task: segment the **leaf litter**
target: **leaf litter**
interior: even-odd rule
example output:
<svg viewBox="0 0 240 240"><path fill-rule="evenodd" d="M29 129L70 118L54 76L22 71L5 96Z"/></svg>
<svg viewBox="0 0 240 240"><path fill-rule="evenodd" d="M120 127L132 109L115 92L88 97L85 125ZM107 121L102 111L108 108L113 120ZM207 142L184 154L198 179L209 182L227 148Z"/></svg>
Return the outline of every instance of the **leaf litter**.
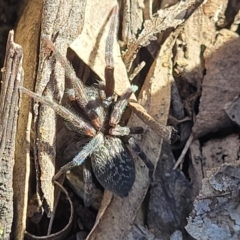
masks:
<svg viewBox="0 0 240 240"><path fill-rule="evenodd" d="M238 231L234 227L234 222L228 223L224 222L224 217L218 220L219 224L214 220L213 224L193 225L193 220L197 219L193 211L189 220L190 227L185 232L184 227L195 196L194 208L201 212L201 206L214 215L216 209L208 207L211 200L215 199L222 203L227 202L226 196L230 196L229 201L235 200L235 208L240 203L235 197L236 191L234 177L238 172L239 167L236 163L239 159L238 136L235 132L234 123L227 115L231 103L237 104L235 100L239 94L238 70L239 66L238 52L239 48L238 18L239 12L230 10L237 7L230 1L205 1L199 8L202 1L163 3L170 8L161 9L159 4L146 1L145 6L139 1L137 5L130 5L131 10L138 20L143 21L139 36L131 26L133 18L120 26L127 27L131 33L125 37L121 52L117 40L114 44L114 54L116 87L115 91L119 96L130 84L128 78L137 64L144 60L147 64L133 80L134 85L139 78L146 79L137 94L138 101L157 122L163 125L174 122L174 126L178 128L181 139L170 148L162 145L162 139L158 133L145 124L133 113L128 124L132 126L143 126L145 130L143 136L137 136L142 148L155 165L159 165L155 171L155 182L151 183L150 192L147 196L149 201L144 200L150 183L145 165L140 160L136 158L137 177L133 189L127 198L121 199L105 190L95 225L86 239L123 239L128 235L128 239L139 238L145 236L162 239L191 239L191 235L204 240L203 232L210 233L216 231L221 233L226 226L236 230L232 237L238 236ZM92 71L86 70L85 74L93 71L100 80L104 81L104 59L105 41L108 30L110 11L117 1L105 1L104 8L99 2L87 1L82 33L71 43L68 39L64 49L68 44L78 56ZM175 158L179 156L189 136L194 136L186 149L178 170L172 170ZM178 98L183 103L174 105L176 109L172 111L175 94L171 96L171 88L174 84L178 88L179 94ZM228 210L230 218L238 221L239 215ZM78 229L84 232L85 228L78 215ZM173 217L172 224L169 228L165 216ZM58 131L57 142L61 142L65 138L59 135L61 131ZM229 191L218 190L222 183ZM158 208L158 204L162 204L161 211L151 211ZM209 182L215 190L204 186ZM213 220L209 217L203 220L207 223ZM149 14L152 6L156 15ZM149 36L139 43L141 36ZM208 203L201 204L203 199L207 199ZM232 153L225 148L226 144L231 149ZM232 231L223 233L229 237ZM126 0L120 8L120 13L123 9ZM130 53L129 58L123 57ZM137 100L133 97L132 104ZM217 173L219 179L214 179ZM159 201L159 195L162 191L162 195ZM229 13L236 14L229 17ZM221 167L225 162L229 164ZM78 214L82 214L79 207ZM141 20L141 11L144 16ZM51 184L51 175L48 182ZM168 120L169 114L173 114ZM20 232L25 230L23 226ZM220 204L219 208L225 207ZM63 34L63 39L67 36Z"/></svg>

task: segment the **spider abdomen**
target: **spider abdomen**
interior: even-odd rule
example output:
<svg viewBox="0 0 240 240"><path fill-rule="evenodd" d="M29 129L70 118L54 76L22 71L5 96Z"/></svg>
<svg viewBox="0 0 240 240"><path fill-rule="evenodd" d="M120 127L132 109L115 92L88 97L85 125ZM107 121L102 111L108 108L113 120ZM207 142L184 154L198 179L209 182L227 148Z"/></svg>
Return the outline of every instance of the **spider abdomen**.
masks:
<svg viewBox="0 0 240 240"><path fill-rule="evenodd" d="M105 136L103 144L96 148L91 157L92 167L95 175L98 180L103 187L107 189L121 197L126 197L131 189L135 180L135 165L134 160L128 149L124 146L122 141L118 138L110 136Z"/></svg>

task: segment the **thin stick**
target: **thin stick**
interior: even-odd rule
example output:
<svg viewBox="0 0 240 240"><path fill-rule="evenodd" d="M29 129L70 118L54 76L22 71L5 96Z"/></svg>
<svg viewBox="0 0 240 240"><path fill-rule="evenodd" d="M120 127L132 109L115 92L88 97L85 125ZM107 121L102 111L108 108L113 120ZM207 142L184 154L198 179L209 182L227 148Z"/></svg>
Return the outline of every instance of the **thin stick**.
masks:
<svg viewBox="0 0 240 240"><path fill-rule="evenodd" d="M193 139L193 133L190 134L192 135L190 135L188 140L187 141L183 150L180 156L174 166L173 169L174 170L182 163L185 156L190 146L193 141L194 137Z"/></svg>
<svg viewBox="0 0 240 240"><path fill-rule="evenodd" d="M139 64L138 65L134 70L132 74L130 75L129 80L132 81L136 76L136 75L140 74L139 73L143 68L146 64L147 63L143 61Z"/></svg>

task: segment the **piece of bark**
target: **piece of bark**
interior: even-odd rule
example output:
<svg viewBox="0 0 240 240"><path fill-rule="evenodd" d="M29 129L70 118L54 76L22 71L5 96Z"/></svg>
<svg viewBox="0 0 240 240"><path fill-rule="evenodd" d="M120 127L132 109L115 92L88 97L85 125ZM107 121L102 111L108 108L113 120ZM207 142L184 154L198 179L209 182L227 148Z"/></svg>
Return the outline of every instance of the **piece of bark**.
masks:
<svg viewBox="0 0 240 240"><path fill-rule="evenodd" d="M17 22L28 0L24 0L20 1L0 1L0 66L2 67L4 63L5 56L6 44L8 37L9 31L15 28ZM0 80L2 77L2 73L0 70Z"/></svg>
<svg viewBox="0 0 240 240"><path fill-rule="evenodd" d="M53 109L41 104L35 103L34 108L34 128L36 136L35 141L34 156L36 165L36 169L39 163L39 169L36 173L38 182L40 177L40 182L37 186L37 191L41 197L41 191L43 192L43 196L42 200L45 199L48 205L46 210L48 215L50 216L54 205L54 186L52 183L52 178L55 173L55 161L56 153L55 149L56 133L56 115ZM63 56L66 56L68 47L73 40L80 34L83 27L84 20L85 2L84 0L80 1L75 0L70 3L63 1L55 2L46 0L43 6L43 11L41 27L41 37L49 39L53 41L56 48ZM36 93L46 96L51 100L60 103L65 89L65 73L60 63L54 59L47 59L45 46L40 37L40 47L39 64L35 89Z"/></svg>
<svg viewBox="0 0 240 240"><path fill-rule="evenodd" d="M18 87L22 85L24 73L22 67L23 55L23 51L22 47L14 42L14 32L10 30L7 42L6 50L6 54L2 71L0 102L0 168L1 180L0 197L1 195L0 204L0 239L10 239L10 235L12 227L14 213L13 206L14 206L13 199L14 190L13 187L13 169L15 162L15 145L17 124L20 104L20 93Z"/></svg>
<svg viewBox="0 0 240 240"><path fill-rule="evenodd" d="M208 172L206 178L203 179L203 188L194 203L194 208L188 220L188 224L185 229L195 238L200 240L217 239L221 240L230 239L236 240L240 238L240 232L239 228L240 216L239 212L240 206L239 195L240 173L239 165L223 165Z"/></svg>

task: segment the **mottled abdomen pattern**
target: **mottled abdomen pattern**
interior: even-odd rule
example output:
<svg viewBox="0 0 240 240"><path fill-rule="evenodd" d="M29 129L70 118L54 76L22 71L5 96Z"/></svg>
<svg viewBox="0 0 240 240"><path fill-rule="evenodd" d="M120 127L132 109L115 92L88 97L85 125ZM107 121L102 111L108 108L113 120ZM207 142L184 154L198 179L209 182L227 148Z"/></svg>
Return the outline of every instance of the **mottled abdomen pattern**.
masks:
<svg viewBox="0 0 240 240"><path fill-rule="evenodd" d="M118 138L110 136L104 136L104 143L97 148L95 150L92 154L91 158L93 171L96 177L102 186L112 192L122 197L126 197L131 189L134 183L135 179L135 165L134 160L131 154L128 149L124 146L122 141Z"/></svg>

